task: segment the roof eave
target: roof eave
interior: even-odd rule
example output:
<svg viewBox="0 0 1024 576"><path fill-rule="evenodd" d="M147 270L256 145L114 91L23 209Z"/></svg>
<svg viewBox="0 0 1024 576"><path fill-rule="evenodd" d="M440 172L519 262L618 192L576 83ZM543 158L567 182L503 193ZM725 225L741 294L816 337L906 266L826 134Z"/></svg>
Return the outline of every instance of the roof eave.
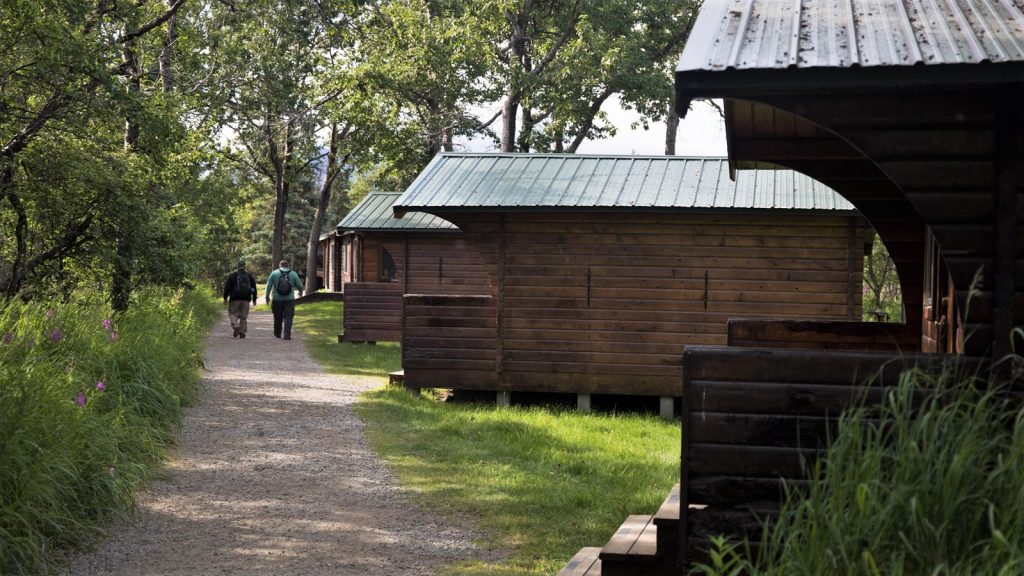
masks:
<svg viewBox="0 0 1024 576"><path fill-rule="evenodd" d="M703 70L676 70L677 113L684 117L692 100L699 98L753 98L764 96L809 93L823 94L905 89L914 90L930 88L948 89L992 86L1001 84L1024 83L1024 61L995 63L988 62L959 64L831 68L778 68Z"/></svg>
<svg viewBox="0 0 1024 576"><path fill-rule="evenodd" d="M410 206L402 209L435 214L500 213L621 213L625 214L640 213L701 213L758 214L779 213L809 215L830 215L843 216L860 214L856 209L830 209L816 208L812 209L792 208L717 207L686 207L640 206L631 207L615 206L462 206L455 207L441 206L430 207L422 206L414 207Z"/></svg>

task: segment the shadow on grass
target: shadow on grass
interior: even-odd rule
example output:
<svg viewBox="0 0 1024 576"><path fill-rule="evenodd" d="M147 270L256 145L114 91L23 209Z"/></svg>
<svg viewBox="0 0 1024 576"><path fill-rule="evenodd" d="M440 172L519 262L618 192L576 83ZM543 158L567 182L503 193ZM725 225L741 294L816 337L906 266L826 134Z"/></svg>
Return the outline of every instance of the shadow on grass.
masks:
<svg viewBox="0 0 1024 576"><path fill-rule="evenodd" d="M401 369L401 349L399 343L381 342L374 345L367 344L341 343L337 342L337 335L343 330L343 302L333 301L309 302L297 307L294 325L305 334L305 344L311 356L328 371L336 374L386 377L388 373Z"/></svg>
<svg viewBox="0 0 1024 576"><path fill-rule="evenodd" d="M364 395L356 411L368 423L367 434L374 450L387 458L403 484L422 497L424 504L456 519L468 519L486 532L484 547L499 547L511 552L501 564L470 560L448 568L441 573L460 576L553 574L564 565L581 546L601 546L629 514L654 512L678 477L679 432L677 425L646 417L613 415L597 416L537 409L498 409L492 406L439 404L425 398L413 398L397 388L385 388Z"/></svg>

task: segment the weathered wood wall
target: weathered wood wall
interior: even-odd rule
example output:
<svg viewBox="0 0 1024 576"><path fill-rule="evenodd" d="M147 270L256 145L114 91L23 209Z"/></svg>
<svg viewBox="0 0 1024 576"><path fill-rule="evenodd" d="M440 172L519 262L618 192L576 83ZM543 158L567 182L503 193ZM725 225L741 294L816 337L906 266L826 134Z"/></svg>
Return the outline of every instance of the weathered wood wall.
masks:
<svg viewBox="0 0 1024 576"><path fill-rule="evenodd" d="M355 265L360 269L363 282L345 284L346 298L344 318L344 340L402 341L403 294L488 294L491 288L482 258L472 247L461 233L444 232L440 233L414 233L388 234L362 233L358 243L359 262ZM396 265L396 276L393 282L380 282L380 251L382 247L388 250ZM375 338L364 338L369 333ZM353 288L356 294L348 293Z"/></svg>
<svg viewBox="0 0 1024 576"><path fill-rule="evenodd" d="M783 479L800 481L807 466L823 453L829 431L835 430L837 416L861 396L868 404L881 402L887 386L895 384L901 371L917 365L932 373L945 363L956 366L964 374L974 374L981 363L965 357L859 352L690 347L684 352L683 415L680 510L680 546L686 562L705 559L710 537L721 534L733 537L757 535L761 525L757 516L770 518L780 505Z"/></svg>
<svg viewBox="0 0 1024 576"><path fill-rule="evenodd" d="M449 233L445 235L409 235L408 240L408 266L405 270L408 279L405 290L407 294L485 295L490 293L489 280L480 254L470 246L464 235Z"/></svg>
<svg viewBox="0 0 1024 576"><path fill-rule="evenodd" d="M488 271L495 310L496 329L494 379L473 379L466 387L534 391L680 396L680 353L685 345L726 344L727 320L732 317L831 319L860 319L864 231L857 217L738 214L554 213L463 214L438 214L458 225L480 251ZM406 366L406 380L431 385L431 368ZM455 336L445 342L454 355L465 345ZM420 353L411 341L404 352L409 359Z"/></svg>

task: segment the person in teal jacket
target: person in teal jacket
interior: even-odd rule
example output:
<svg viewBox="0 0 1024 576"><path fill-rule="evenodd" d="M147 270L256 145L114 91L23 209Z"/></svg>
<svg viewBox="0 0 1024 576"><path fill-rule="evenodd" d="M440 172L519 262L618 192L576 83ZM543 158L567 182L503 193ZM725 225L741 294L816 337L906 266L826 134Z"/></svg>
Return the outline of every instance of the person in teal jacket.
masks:
<svg viewBox="0 0 1024 576"><path fill-rule="evenodd" d="M271 305L273 316L273 331L275 337L290 340L295 308L295 301L297 296L301 296L304 286L297 273L289 269L289 261L281 260L278 268L269 275L265 290L265 301Z"/></svg>

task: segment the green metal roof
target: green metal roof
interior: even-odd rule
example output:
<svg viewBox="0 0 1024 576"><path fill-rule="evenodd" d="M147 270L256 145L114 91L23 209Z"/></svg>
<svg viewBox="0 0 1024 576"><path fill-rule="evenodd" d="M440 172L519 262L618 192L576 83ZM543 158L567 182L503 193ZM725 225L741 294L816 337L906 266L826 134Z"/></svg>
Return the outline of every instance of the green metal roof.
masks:
<svg viewBox="0 0 1024 576"><path fill-rule="evenodd" d="M445 153L436 156L394 205L396 212L423 210L467 211L502 210L699 210L772 210L853 211L854 207L835 191L804 175L790 170L747 170L738 172L735 182L730 180L728 159L720 157L710 158L576 155L572 154L463 154Z"/></svg>
<svg viewBox="0 0 1024 576"><path fill-rule="evenodd" d="M414 231L458 231L457 227L448 221L427 213L417 212L411 212L400 218L395 217L392 207L396 200L402 195L398 192L371 192L340 221L336 228L340 231L393 231L397 232Z"/></svg>

